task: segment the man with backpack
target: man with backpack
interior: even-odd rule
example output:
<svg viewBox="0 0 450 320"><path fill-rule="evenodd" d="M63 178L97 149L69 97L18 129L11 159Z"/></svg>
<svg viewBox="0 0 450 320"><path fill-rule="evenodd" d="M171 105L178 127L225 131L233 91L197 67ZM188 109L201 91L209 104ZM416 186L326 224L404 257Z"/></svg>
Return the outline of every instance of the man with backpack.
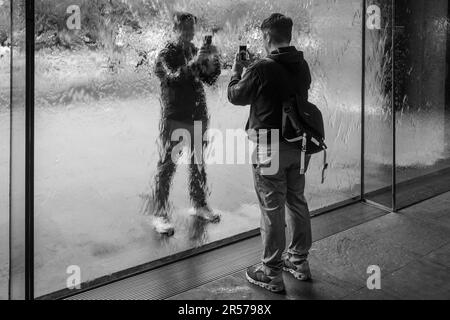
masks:
<svg viewBox="0 0 450 320"><path fill-rule="evenodd" d="M267 151L266 161L257 160L253 167L255 187L260 204L262 216L261 223L261 232L263 244L263 253L262 264L247 270L247 281L273 292L283 292L285 288L282 275L283 270L289 272L298 280L305 281L311 278L309 264L307 259L312 243L310 212L304 195L305 183L305 174L311 156L305 153L306 146L302 149L298 142L288 142L283 136L283 105L293 95L301 98L300 103L307 102L311 81L311 74L302 52L290 45L292 37L293 20L281 14L273 14L262 23L263 41L268 57L249 66L241 53L237 54L233 69L233 74L228 90L228 99L232 104L240 106L252 105L246 131L259 133L277 129L280 133L276 142L273 135L264 147L261 143L261 137L249 135L256 142L258 147ZM279 167L275 174L265 174L264 170L271 161L278 161ZM286 243L285 226L286 222L292 239L285 255ZM248 67L244 75L243 70ZM270 147L276 144L277 148Z"/></svg>

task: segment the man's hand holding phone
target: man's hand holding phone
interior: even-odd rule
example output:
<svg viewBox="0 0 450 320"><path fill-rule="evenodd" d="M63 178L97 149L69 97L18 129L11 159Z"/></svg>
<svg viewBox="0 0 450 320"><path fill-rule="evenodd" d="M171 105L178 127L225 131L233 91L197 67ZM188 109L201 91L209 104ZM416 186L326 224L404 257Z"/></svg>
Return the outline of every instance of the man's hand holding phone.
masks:
<svg viewBox="0 0 450 320"><path fill-rule="evenodd" d="M246 46L240 46L240 47L235 57L235 59L232 70L233 74L238 76L241 77L244 70L244 69L249 67L251 63L251 62L249 58L249 54Z"/></svg>
<svg viewBox="0 0 450 320"><path fill-rule="evenodd" d="M199 51L196 59L198 63L203 63L203 61L207 60L209 57L211 53L210 52L210 47L202 46Z"/></svg>
<svg viewBox="0 0 450 320"><path fill-rule="evenodd" d="M218 54L218 50L217 49L212 43L213 36L211 35L206 35L204 38L202 47L200 49L197 59L200 62L207 59L212 55L216 55Z"/></svg>
<svg viewBox="0 0 450 320"><path fill-rule="evenodd" d="M207 75L212 74L216 71L218 63L218 49L212 43L213 35L208 35L204 37L203 44L198 53L196 58L193 63L197 67L193 69L194 76L198 77L201 74L205 74Z"/></svg>

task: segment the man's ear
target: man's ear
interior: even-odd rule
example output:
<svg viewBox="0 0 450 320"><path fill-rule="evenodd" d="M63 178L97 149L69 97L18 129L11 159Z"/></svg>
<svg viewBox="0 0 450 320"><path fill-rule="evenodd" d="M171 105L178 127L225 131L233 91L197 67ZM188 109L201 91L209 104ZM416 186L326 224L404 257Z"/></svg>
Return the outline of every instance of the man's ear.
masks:
<svg viewBox="0 0 450 320"><path fill-rule="evenodd" d="M274 44L272 42L272 36L271 38L270 33L266 32L268 33L265 33L265 41L270 45Z"/></svg>

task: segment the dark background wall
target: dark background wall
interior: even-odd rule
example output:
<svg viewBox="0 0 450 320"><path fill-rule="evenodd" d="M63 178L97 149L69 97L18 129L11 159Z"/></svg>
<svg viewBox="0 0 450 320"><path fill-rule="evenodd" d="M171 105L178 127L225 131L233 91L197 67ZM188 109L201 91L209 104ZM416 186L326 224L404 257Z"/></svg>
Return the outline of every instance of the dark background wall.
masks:
<svg viewBox="0 0 450 320"><path fill-rule="evenodd" d="M421 110L426 111L437 111L444 112L446 108L447 88L448 84L447 77L448 56L447 52L448 42L447 22L449 9L449 0L435 0L431 1L421 0L396 0L396 49L395 53L396 67L396 86L398 86L396 94L396 110L401 109L415 111Z"/></svg>

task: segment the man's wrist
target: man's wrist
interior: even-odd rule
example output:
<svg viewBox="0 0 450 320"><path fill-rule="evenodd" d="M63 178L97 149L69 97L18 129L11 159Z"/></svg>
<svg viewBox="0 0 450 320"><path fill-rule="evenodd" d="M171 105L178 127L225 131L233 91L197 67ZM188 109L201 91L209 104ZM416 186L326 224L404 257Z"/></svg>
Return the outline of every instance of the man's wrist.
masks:
<svg viewBox="0 0 450 320"><path fill-rule="evenodd" d="M243 69L240 68L236 66L233 66L232 71L232 76L235 77L241 78L243 73Z"/></svg>

